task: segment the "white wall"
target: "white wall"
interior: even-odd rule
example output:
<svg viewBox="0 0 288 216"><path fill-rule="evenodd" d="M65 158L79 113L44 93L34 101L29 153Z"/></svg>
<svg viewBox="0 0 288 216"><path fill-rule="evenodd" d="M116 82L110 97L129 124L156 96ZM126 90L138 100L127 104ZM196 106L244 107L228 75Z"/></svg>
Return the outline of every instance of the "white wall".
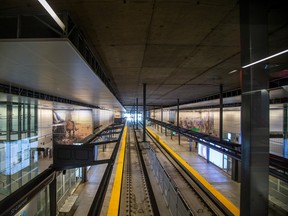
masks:
<svg viewBox="0 0 288 216"><path fill-rule="evenodd" d="M164 122L168 122L169 120L169 110L165 109L163 109L163 120ZM159 110L155 110L155 119L161 121L161 109L157 109ZM153 110L150 114L151 119L154 115L154 111Z"/></svg>
<svg viewBox="0 0 288 216"><path fill-rule="evenodd" d="M161 109L157 109L159 110L155 110L155 119L161 121ZM153 118L154 114L154 111L151 111L150 113L150 117ZM164 116L164 111L163 114Z"/></svg>
<svg viewBox="0 0 288 216"><path fill-rule="evenodd" d="M112 124L114 120L113 116L114 118L114 112L109 110L100 110L100 124L104 126L105 127L106 127L111 124Z"/></svg>
<svg viewBox="0 0 288 216"><path fill-rule="evenodd" d="M163 120L164 122L168 122L169 120L169 110L163 110Z"/></svg>
<svg viewBox="0 0 288 216"><path fill-rule="evenodd" d="M240 134L240 130L241 112L239 111L227 111L223 110L223 132L227 132L231 133ZM220 118L219 113L218 111L214 111L214 130L217 131L218 137L219 135L219 120Z"/></svg>
<svg viewBox="0 0 288 216"><path fill-rule="evenodd" d="M283 109L279 110L270 110L270 131L283 131Z"/></svg>
<svg viewBox="0 0 288 216"><path fill-rule="evenodd" d="M52 148L52 127L53 121L52 110L44 109L38 109L38 145L39 147L48 148L46 147Z"/></svg>

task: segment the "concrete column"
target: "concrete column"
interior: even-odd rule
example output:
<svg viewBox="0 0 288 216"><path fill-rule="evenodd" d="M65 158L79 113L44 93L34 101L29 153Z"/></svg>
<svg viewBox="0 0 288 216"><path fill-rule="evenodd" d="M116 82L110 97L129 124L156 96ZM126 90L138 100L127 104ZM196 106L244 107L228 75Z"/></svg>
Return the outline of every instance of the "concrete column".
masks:
<svg viewBox="0 0 288 216"><path fill-rule="evenodd" d="M143 142L146 142L146 83L144 83L143 86Z"/></svg>
<svg viewBox="0 0 288 216"><path fill-rule="evenodd" d="M177 127L179 131L179 97L177 100ZM180 134L178 131L178 143L180 146Z"/></svg>
<svg viewBox="0 0 288 216"><path fill-rule="evenodd" d="M269 170L269 94L267 90L269 86L269 72L265 70L266 62L259 63L252 66L244 67L249 64L268 56L268 32L267 28L268 0L240 0L240 23L241 45L241 58L242 72L241 76L242 92L241 121L242 144L241 153L241 183L240 216L255 215L268 215Z"/></svg>
<svg viewBox="0 0 288 216"><path fill-rule="evenodd" d="M237 160L232 158L232 166L231 175L231 179L234 181L240 182L241 178L241 174L240 170L241 172L240 166L241 168L241 162Z"/></svg>

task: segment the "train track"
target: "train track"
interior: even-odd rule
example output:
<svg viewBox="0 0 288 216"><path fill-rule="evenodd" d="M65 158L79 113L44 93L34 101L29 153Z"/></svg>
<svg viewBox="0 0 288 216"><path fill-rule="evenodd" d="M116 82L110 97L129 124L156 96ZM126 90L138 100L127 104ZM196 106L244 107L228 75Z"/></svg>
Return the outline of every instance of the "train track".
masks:
<svg viewBox="0 0 288 216"><path fill-rule="evenodd" d="M121 206L120 215L132 216L136 215L145 216L156 215L160 215L155 200L151 187L144 162L143 158L142 158L140 146L135 132L131 126L129 126L127 136L126 155L125 159L124 178L124 187L122 190Z"/></svg>
<svg viewBox="0 0 288 216"><path fill-rule="evenodd" d="M166 172L177 188L177 189L182 196L184 200L189 207L193 215L199 215L203 216L210 215L229 215L229 211L227 214L227 209L222 209L222 207L212 199L210 195L199 186L199 182L195 181L187 171L169 153L147 132L147 134L150 140L150 146L156 154L159 160Z"/></svg>

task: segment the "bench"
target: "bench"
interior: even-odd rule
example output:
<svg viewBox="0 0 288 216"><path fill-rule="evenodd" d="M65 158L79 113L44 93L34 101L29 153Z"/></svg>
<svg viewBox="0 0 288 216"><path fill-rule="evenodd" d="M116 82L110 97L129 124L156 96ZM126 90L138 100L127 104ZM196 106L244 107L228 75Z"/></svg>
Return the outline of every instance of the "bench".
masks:
<svg viewBox="0 0 288 216"><path fill-rule="evenodd" d="M59 216L72 216L75 212L77 208L77 206L75 204L78 198L78 195L70 195L65 201L64 205L60 208L59 212Z"/></svg>

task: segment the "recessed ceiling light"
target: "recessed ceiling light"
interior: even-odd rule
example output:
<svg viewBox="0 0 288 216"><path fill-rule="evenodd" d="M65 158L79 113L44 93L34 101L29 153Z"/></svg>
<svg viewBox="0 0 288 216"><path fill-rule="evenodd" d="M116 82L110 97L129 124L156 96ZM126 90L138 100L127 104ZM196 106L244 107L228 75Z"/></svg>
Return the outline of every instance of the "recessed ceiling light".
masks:
<svg viewBox="0 0 288 216"><path fill-rule="evenodd" d="M232 74L237 72L237 70L233 70L228 73L228 74Z"/></svg>
<svg viewBox="0 0 288 216"><path fill-rule="evenodd" d="M46 1L47 0L38 0L41 4L51 16L64 32L65 30L65 26L63 22L61 20L57 15Z"/></svg>

